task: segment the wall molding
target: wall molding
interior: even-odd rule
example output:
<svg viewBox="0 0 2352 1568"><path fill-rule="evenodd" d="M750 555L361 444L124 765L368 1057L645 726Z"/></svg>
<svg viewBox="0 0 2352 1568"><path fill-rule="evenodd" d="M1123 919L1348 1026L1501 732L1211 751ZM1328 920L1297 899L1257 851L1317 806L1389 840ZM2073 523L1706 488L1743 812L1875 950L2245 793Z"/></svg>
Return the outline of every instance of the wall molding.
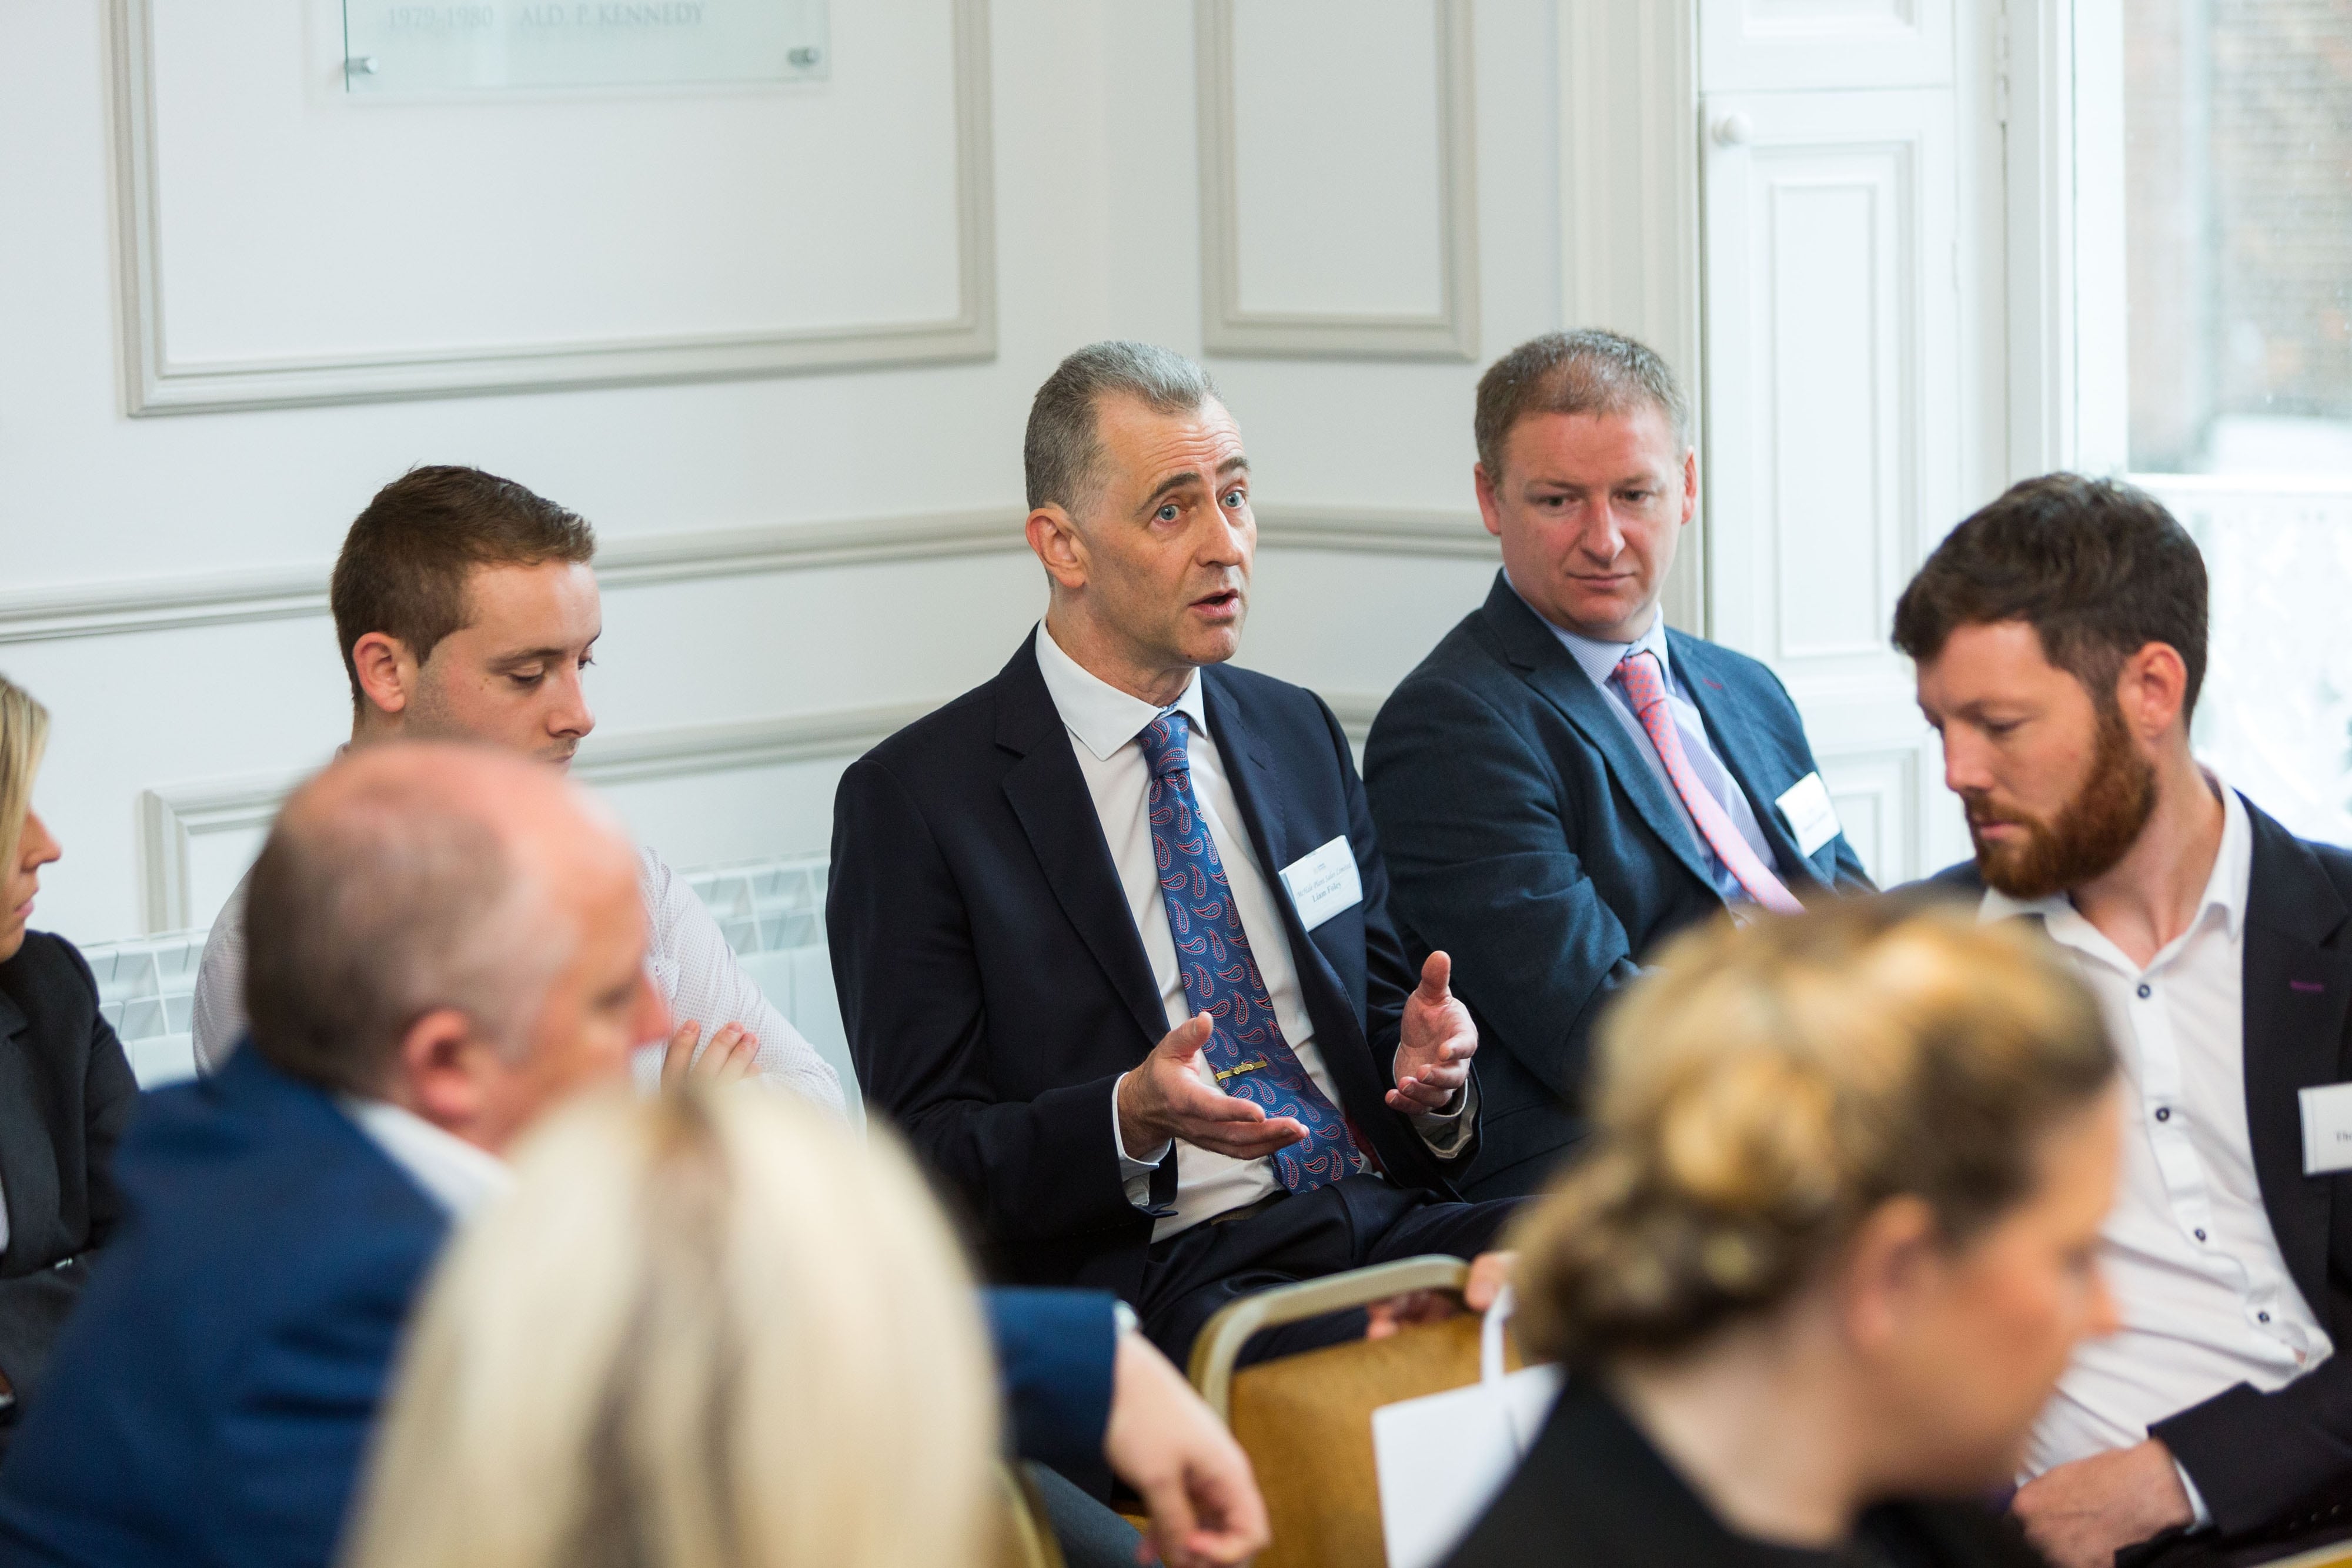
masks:
<svg viewBox="0 0 2352 1568"><path fill-rule="evenodd" d="M853 759L951 698L858 706L744 721L593 735L583 744L572 775L592 788L800 763ZM142 792L139 804L142 917L148 936L186 930L195 924L192 863L197 842L210 836L265 831L287 796L313 771L306 769L156 785ZM1335 692L1326 695L1349 739L1360 748L1382 699L1380 695Z"/></svg>
<svg viewBox="0 0 2352 1568"><path fill-rule="evenodd" d="M610 539L600 548L595 566L604 589L1024 550L1018 507L1008 506L854 520L779 524ZM316 564L0 591L0 644L250 623L326 614L328 566ZM1261 548L1407 556L1499 558L1498 548L1472 512L1314 506L1267 508L1260 515Z"/></svg>
<svg viewBox="0 0 2352 1568"><path fill-rule="evenodd" d="M1239 281L1240 235L1234 86L1234 0L1195 0L1204 348L1213 356L1470 361L1477 357L1478 309L1475 62L1469 0L1437 0L1433 57L1437 76L1443 311L1433 316L1247 311L1241 305Z"/></svg>
<svg viewBox="0 0 2352 1568"><path fill-rule="evenodd" d="M957 161L958 309L950 319L775 332L746 332L509 344L460 349L204 361L175 361L168 351L161 269L152 0L112 0L114 144L128 412L133 416L793 374L993 359L997 349L989 0L952 0Z"/></svg>

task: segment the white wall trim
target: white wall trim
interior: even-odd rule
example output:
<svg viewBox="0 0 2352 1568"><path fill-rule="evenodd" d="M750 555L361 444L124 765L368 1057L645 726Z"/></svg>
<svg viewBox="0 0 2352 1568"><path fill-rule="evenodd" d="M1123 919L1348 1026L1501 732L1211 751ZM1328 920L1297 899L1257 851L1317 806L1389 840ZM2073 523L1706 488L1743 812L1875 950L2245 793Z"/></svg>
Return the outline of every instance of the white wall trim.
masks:
<svg viewBox="0 0 2352 1568"><path fill-rule="evenodd" d="M1694 440L1705 450L1699 259L1701 256L1696 0L1578 0L1559 8L1560 229L1563 322L1621 331L1654 348L1673 367L1692 406ZM1666 618L1674 626L1703 636L1708 630L1706 583L1706 474L1702 466L1700 514L1685 537L1663 592Z"/></svg>
<svg viewBox="0 0 2352 1568"><path fill-rule="evenodd" d="M601 547L595 565L605 589L1026 549L1017 507L1007 506L868 519L768 525L614 539ZM0 644L254 622L326 613L328 567L312 565L116 580L0 591ZM1261 548L1438 557L1498 557L1497 547L1473 512L1279 506L1260 514Z"/></svg>
<svg viewBox="0 0 2352 1568"><path fill-rule="evenodd" d="M593 736L583 743L572 776L593 787L814 761L854 758L950 699L943 697L743 721ZM147 934L185 930L193 925L191 857L196 841L216 833L254 831L269 825L285 798L310 774L307 769L157 785L141 792L140 802L142 913ZM1360 747L1383 697L1368 693L1331 693L1326 696L1351 741Z"/></svg>
<svg viewBox="0 0 2352 1568"><path fill-rule="evenodd" d="M1478 320L1475 131L1476 102L1470 0L1437 0L1433 55L1437 77L1443 310L1433 316L1247 311L1240 302L1233 26L1235 0L1196 0L1196 32L1204 347L1209 354L1250 357L1470 361L1477 356Z"/></svg>
<svg viewBox="0 0 2352 1568"><path fill-rule="evenodd" d="M499 393L562 388L763 376L992 359L996 350L989 0L952 0L957 138L958 310L950 319L803 330L531 343L363 356L308 356L245 361L176 361L168 355L162 288L151 0L113 0L115 152L128 413L137 415Z"/></svg>

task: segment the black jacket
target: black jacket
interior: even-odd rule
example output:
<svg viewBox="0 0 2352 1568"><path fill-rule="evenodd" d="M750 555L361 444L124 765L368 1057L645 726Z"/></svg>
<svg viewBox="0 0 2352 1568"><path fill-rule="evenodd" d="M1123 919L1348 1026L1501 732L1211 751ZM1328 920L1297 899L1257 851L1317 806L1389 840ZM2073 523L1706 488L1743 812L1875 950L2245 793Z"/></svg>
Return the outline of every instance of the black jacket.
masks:
<svg viewBox="0 0 2352 1568"><path fill-rule="evenodd" d="M0 1177L9 1225L7 1246L0 1255L0 1366L23 1402L33 1398L58 1330L82 1291L90 1255L106 1241L117 1220L121 1204L110 1167L113 1150L136 1100L137 1085L121 1045L98 1009L97 988L86 962L69 943L53 935L31 931L16 955L0 966Z"/></svg>
<svg viewBox="0 0 2352 1568"><path fill-rule="evenodd" d="M2253 1162L2268 1218L2289 1273L2336 1346L2336 1355L2284 1387L2264 1395L2242 1383L2151 1427L2195 1480L2220 1530L2228 1535L2306 1530L2352 1505L2352 1172L2304 1176L2299 1090L2352 1081L2352 852L2298 839L2247 800L2252 843L2242 975L2245 1096ZM1979 894L1983 885L1972 862L1938 873L1934 884L1964 894Z"/></svg>
<svg viewBox="0 0 2352 1568"><path fill-rule="evenodd" d="M1383 704L1365 748L1365 776L1410 957L1444 947L1455 962L1454 988L1476 1015L1482 1033L1483 1150L1464 1185L1473 1198L1515 1196L1538 1189L1583 1129L1580 1105L1592 1026L1607 1003L1668 938L1725 907L1673 799L1601 691L1499 573L1485 604L1453 629ZM1775 676L1757 660L1672 631L1667 645L1719 756L1748 800L1791 892L1803 900L1871 890L1857 856L1841 832L1805 857L1775 800L1816 768L1798 712Z"/></svg>
<svg viewBox="0 0 2352 1568"><path fill-rule="evenodd" d="M1446 1563L1444 1568L1806 1568L1832 1562L1882 1568L2043 1568L2011 1521L1973 1503L1891 1502L1870 1511L1856 1529L1861 1552L1836 1556L1762 1542L1730 1531L1591 1378L1573 1377L1520 1468Z"/></svg>
<svg viewBox="0 0 2352 1568"><path fill-rule="evenodd" d="M889 1114L978 1227L988 1270L1001 1282L1139 1291L1153 1222L1127 1200L1114 1145L1112 1088L1168 1032L1163 1006L1068 735L1026 640L997 677L887 739L845 771L836 796L827 915L832 961L849 1043L866 1099ZM1387 881L1345 735L1315 694L1255 673L1218 665L1202 670L1206 716L1289 942L1313 1035L1350 1120L1393 1181L1452 1195L1445 1175L1475 1152L1475 1136L1454 1162L1438 1161L1402 1115L1385 1105L1405 999L1416 983L1387 914ZM1344 835L1359 866L1362 901L1307 932L1276 871ZM1177 1162L1173 1149L1153 1178L1154 1201L1173 1198Z"/></svg>

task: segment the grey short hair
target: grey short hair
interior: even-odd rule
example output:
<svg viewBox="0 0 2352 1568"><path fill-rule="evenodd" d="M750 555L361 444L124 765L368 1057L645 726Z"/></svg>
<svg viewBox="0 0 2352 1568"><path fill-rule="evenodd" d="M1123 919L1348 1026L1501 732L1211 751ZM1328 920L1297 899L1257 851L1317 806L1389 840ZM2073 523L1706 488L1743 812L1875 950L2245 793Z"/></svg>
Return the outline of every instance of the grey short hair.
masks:
<svg viewBox="0 0 2352 1568"><path fill-rule="evenodd" d="M1155 345L1128 340L1105 340L1079 349L1064 359L1035 394L1026 431L1024 454L1027 504L1032 510L1050 504L1076 516L1100 481L1101 447L1097 415L1099 401L1107 395L1129 395L1159 413L1189 413L1219 395L1205 370L1189 358Z"/></svg>
<svg viewBox="0 0 2352 1568"><path fill-rule="evenodd" d="M329 1089L378 1094L395 1070L398 1043L416 1019L442 1007L458 1010L510 1061L526 1054L530 1026L555 975L571 956L580 936L487 821L412 791L378 782L325 811L292 810L280 818L255 866L247 890L246 999L256 1050L287 1074Z"/></svg>
<svg viewBox="0 0 2352 1568"><path fill-rule="evenodd" d="M1646 404L1665 414L1678 458L1690 445L1688 404L1672 370L1656 351L1632 339L1608 330L1588 329L1546 334L1518 346L1494 363L1482 376L1477 388L1474 430L1478 457L1490 480L1501 479L1503 451L1511 430L1523 418L1535 413L1622 415Z"/></svg>

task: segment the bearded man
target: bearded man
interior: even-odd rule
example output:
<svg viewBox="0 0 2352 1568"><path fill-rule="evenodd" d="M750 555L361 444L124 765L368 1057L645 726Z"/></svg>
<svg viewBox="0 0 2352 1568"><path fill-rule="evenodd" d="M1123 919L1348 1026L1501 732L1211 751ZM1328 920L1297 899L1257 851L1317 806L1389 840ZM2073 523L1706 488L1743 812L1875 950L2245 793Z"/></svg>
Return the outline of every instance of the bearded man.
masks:
<svg viewBox="0 0 2352 1568"><path fill-rule="evenodd" d="M2083 1259L2080 1290L2105 1272L2123 1322L2119 1333L2083 1347L2041 1420L2012 1508L2057 1568L2233 1563L2249 1539L2315 1542L2352 1534L2352 1365L2332 1355L2352 1320L2352 853L2296 839L2192 756L2189 723L2207 660L2207 578L2195 542L2156 500L2127 485L2061 474L2022 482L1953 530L1899 600L1893 641L1916 662L1920 708L1943 739L1947 783L1964 801L1976 857L1934 881L1979 900L1984 918L2031 917L2070 954L2100 999L2125 1069L2124 1176L2096 1256Z"/></svg>

